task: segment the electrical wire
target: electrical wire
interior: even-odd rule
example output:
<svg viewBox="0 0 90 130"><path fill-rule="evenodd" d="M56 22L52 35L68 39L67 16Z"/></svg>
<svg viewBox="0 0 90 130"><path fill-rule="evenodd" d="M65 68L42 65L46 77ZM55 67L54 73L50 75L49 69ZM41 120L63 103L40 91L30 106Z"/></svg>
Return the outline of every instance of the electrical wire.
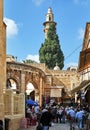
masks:
<svg viewBox="0 0 90 130"><path fill-rule="evenodd" d="M82 45L83 44L80 45L74 50L67 56L65 58L66 61L74 52L76 52Z"/></svg>

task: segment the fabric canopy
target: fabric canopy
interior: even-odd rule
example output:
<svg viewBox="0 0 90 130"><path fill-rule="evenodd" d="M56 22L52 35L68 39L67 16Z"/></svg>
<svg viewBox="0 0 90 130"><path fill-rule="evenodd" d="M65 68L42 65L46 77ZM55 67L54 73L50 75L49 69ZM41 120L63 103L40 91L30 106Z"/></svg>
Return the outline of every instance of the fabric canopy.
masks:
<svg viewBox="0 0 90 130"><path fill-rule="evenodd" d="M29 99L26 101L27 106L28 105L34 106L38 106L38 103L33 100Z"/></svg>

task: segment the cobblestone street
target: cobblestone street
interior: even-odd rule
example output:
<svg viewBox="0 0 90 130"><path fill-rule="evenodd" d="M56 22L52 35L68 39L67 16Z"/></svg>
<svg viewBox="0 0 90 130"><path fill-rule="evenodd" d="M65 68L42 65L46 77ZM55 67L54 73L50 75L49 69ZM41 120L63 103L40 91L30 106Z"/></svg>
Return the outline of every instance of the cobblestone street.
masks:
<svg viewBox="0 0 90 130"><path fill-rule="evenodd" d="M59 124L60 123L55 123L53 127L52 125L49 130L70 130L70 127L68 122L64 124L63 123ZM24 129L26 128L19 129L22 130L36 130L36 126L30 126L31 127ZM75 130L78 130L77 123L75 126ZM85 130L86 130L86 126L82 129Z"/></svg>

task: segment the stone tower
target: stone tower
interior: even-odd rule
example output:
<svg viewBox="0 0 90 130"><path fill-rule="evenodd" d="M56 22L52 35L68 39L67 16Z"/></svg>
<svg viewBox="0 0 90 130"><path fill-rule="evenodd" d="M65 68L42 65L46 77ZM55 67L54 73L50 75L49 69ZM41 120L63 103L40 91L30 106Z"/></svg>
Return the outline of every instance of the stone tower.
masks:
<svg viewBox="0 0 90 130"><path fill-rule="evenodd" d="M6 26L4 22L3 21L3 0L0 0L0 120L2 120L3 122L4 118L4 104L3 95L3 91L6 87Z"/></svg>
<svg viewBox="0 0 90 130"><path fill-rule="evenodd" d="M48 11L46 15L46 22L43 23L44 27L45 38L47 38L47 33L49 28L52 23L56 25L56 22L54 22L54 16L52 12L52 10L49 6Z"/></svg>

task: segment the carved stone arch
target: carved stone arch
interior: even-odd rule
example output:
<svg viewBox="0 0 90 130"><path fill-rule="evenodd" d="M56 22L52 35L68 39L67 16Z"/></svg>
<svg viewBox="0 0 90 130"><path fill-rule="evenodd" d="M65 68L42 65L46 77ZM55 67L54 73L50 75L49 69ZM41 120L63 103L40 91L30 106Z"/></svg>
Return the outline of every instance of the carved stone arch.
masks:
<svg viewBox="0 0 90 130"><path fill-rule="evenodd" d="M39 75L32 72L33 73L29 73L27 72L25 76L25 90L28 83L32 83L37 90L40 83L40 76Z"/></svg>
<svg viewBox="0 0 90 130"><path fill-rule="evenodd" d="M35 81L31 81L31 80L29 80L25 83L25 90L27 95L28 100L30 98L34 100L39 101L39 88L37 84ZM31 84L31 89L30 88L28 88L29 83ZM32 89L32 85L34 87L34 89ZM30 87L30 86L29 86Z"/></svg>
<svg viewBox="0 0 90 130"><path fill-rule="evenodd" d="M7 89L9 86L8 85L10 85L11 88L12 86L10 80L13 80L16 84L16 90L20 91L20 82L17 78L16 80L16 77L9 76L11 77L7 77L7 85Z"/></svg>
<svg viewBox="0 0 90 130"><path fill-rule="evenodd" d="M36 88L34 89L38 89L38 86L36 82L29 80L28 79L25 83L25 91L28 83L34 84L32 85Z"/></svg>
<svg viewBox="0 0 90 130"><path fill-rule="evenodd" d="M37 83L33 81L32 84L34 85L35 89L39 89Z"/></svg>

